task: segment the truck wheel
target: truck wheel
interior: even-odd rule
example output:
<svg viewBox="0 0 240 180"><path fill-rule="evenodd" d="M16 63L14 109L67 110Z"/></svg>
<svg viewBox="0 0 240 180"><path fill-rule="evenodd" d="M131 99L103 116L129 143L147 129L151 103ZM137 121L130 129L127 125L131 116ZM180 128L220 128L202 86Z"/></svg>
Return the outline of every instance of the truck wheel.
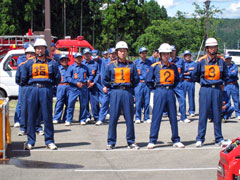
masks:
<svg viewBox="0 0 240 180"><path fill-rule="evenodd" d="M0 89L0 98L6 98L6 95L4 91Z"/></svg>

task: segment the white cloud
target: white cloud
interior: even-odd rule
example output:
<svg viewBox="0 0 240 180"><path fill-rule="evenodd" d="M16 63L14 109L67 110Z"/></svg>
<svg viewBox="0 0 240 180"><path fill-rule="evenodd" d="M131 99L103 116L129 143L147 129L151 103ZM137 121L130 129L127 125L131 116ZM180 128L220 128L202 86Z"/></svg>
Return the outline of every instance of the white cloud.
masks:
<svg viewBox="0 0 240 180"><path fill-rule="evenodd" d="M230 9L231 10L235 12L240 9L240 1L239 3L235 3L231 4Z"/></svg>
<svg viewBox="0 0 240 180"><path fill-rule="evenodd" d="M158 0L158 4L161 6L165 6L163 7L168 8L175 5L174 2L174 0Z"/></svg>

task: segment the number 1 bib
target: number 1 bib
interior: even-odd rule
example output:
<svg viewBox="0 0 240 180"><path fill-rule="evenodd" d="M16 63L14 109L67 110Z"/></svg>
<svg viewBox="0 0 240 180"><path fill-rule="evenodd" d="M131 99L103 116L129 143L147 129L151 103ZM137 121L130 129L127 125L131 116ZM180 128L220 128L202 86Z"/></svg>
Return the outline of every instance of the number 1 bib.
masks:
<svg viewBox="0 0 240 180"><path fill-rule="evenodd" d="M33 64L32 67L32 75L33 79L39 79L43 78L48 79L49 77L48 69L48 65L46 64Z"/></svg>
<svg viewBox="0 0 240 180"><path fill-rule="evenodd" d="M220 78L220 69L218 65L205 65L205 71L204 78L208 80L219 80Z"/></svg>
<svg viewBox="0 0 240 180"><path fill-rule="evenodd" d="M174 78L175 80L174 74L174 70L170 69L161 69L160 72L160 84L167 85L174 84Z"/></svg>
<svg viewBox="0 0 240 180"><path fill-rule="evenodd" d="M120 67L122 68L117 68L113 69L115 70L115 83L130 83L130 68L126 67Z"/></svg>

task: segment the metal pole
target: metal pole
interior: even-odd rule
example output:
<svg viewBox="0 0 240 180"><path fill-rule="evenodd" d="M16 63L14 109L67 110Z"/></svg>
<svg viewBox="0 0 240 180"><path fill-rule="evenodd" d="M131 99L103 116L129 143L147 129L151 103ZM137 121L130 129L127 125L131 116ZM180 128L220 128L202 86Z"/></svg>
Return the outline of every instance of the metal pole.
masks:
<svg viewBox="0 0 240 180"><path fill-rule="evenodd" d="M64 0L64 38L66 35L66 4Z"/></svg>
<svg viewBox="0 0 240 180"><path fill-rule="evenodd" d="M208 11L209 7L207 7L207 20L206 27L207 35L207 39L209 36L209 24L208 20L209 16Z"/></svg>
<svg viewBox="0 0 240 180"><path fill-rule="evenodd" d="M95 31L94 33L95 27L95 16L93 16L93 33L92 31L93 35L93 48L95 45Z"/></svg>
<svg viewBox="0 0 240 180"><path fill-rule="evenodd" d="M210 37L209 36L209 12L210 0L206 0L204 3L205 3L207 13L206 22L206 38Z"/></svg>
<svg viewBox="0 0 240 180"><path fill-rule="evenodd" d="M83 0L81 0L81 10L80 23L80 36L82 36L82 24L83 10Z"/></svg>
<svg viewBox="0 0 240 180"><path fill-rule="evenodd" d="M50 46L51 44L51 34L50 19L50 0L45 0L45 31L44 29L45 39L47 43L48 47L49 48L47 48L50 54L51 50Z"/></svg>

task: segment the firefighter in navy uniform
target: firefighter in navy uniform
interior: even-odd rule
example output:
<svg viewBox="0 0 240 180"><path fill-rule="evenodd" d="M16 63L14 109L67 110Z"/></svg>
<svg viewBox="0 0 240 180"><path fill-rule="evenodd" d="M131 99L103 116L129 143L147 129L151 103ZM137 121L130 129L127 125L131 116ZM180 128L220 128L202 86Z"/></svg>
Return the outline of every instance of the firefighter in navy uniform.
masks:
<svg viewBox="0 0 240 180"><path fill-rule="evenodd" d="M166 107L169 116L171 125L172 135L171 139L173 143L173 147L184 148L184 145L180 142L180 138L178 135L177 111L176 108L176 99L174 93L174 89L177 84L179 80L179 76L177 66L173 63L169 62L171 49L170 45L164 42L159 49L160 57L159 61L151 65L150 69L146 77L146 81L147 85L152 89L155 83L156 89L154 93L154 103L152 115L152 121L150 131L150 139L149 143L147 147L149 149L153 149L157 142L159 131L163 113Z"/></svg>
<svg viewBox="0 0 240 180"><path fill-rule="evenodd" d="M149 114L150 93L151 92L150 88L146 85L145 78L149 70L152 63L149 59L146 58L147 54L147 48L143 47L142 46L139 50L139 52L140 58L135 60L134 62L135 64L139 75L140 81L136 87L134 88L135 102L136 114L136 118L135 123L140 125L141 121L145 123L151 123L151 120ZM144 117L142 121L141 117L142 111L142 107L144 107Z"/></svg>
<svg viewBox="0 0 240 180"><path fill-rule="evenodd" d="M69 94L70 88L70 84L67 80L66 75L69 65L68 67L69 58L68 56L63 54L63 55L60 56L60 64L62 64L58 66L61 76L61 81L58 85L57 88L57 92L56 96L57 98L55 106L55 111L53 119L53 124L56 124L63 121L65 124L67 112L66 114L66 112L68 104ZM64 104L65 106L64 114L63 112ZM62 113L63 115L62 121L61 121Z"/></svg>
<svg viewBox="0 0 240 180"><path fill-rule="evenodd" d="M237 119L240 120L240 111L239 96L239 92L238 75L238 66L232 62L232 57L228 55L223 56L225 57L226 62L228 69L228 76L225 85L224 89L229 97L229 102L228 102L231 106L231 96L234 103L234 108Z"/></svg>
<svg viewBox="0 0 240 180"><path fill-rule="evenodd" d="M124 119L125 117L127 127L127 131L126 135L127 140L128 148L133 149L139 149L135 142L135 136L133 119L134 115L133 98L133 89L139 82L139 78L135 64L125 59L127 55L128 49L128 45L123 41L119 41L116 45L116 50L118 59L109 63L106 69L103 79L103 83L106 87L111 89L110 98L110 117L108 133L108 141L107 150L113 149L115 147L117 136L116 132L117 124L118 119L120 115L121 109L123 109Z"/></svg>
<svg viewBox="0 0 240 180"><path fill-rule="evenodd" d="M45 143L47 147L52 150L58 149L54 142L54 129L52 119L52 107L53 91L52 87L60 82L61 76L56 63L52 60L46 58L45 54L47 46L46 41L42 39L37 39L34 44L34 46L36 53L36 58L30 60L25 64L24 69L22 73L21 80L23 85L27 85L31 86L31 92L29 95L29 107L31 107L31 111L29 111L27 129L27 136L28 140L24 148L28 150L31 150L35 144L36 138L35 130L36 122L37 118L36 117L39 113L40 108L44 124L44 129Z"/></svg>
<svg viewBox="0 0 240 180"><path fill-rule="evenodd" d="M226 80L228 71L227 66L223 57L217 54L218 46L218 41L214 38L208 38L205 43L205 46L207 54L199 59L196 64L196 66L192 74L192 78L195 82L199 82L201 86L199 94L199 117L198 130L198 134L196 138L196 147L200 147L204 145L206 130L207 123L207 119L212 112L214 126L214 130L215 140L216 144L220 146L224 146L226 142L223 137L222 132L221 122L222 102L222 93L223 85Z"/></svg>

